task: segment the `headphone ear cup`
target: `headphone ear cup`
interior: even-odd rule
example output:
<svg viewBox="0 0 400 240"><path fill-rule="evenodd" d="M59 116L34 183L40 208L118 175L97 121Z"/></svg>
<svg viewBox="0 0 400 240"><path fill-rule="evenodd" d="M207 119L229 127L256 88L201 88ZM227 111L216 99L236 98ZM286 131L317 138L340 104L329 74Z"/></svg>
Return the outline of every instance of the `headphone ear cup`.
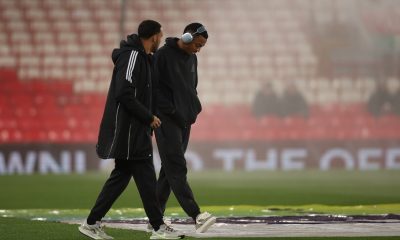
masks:
<svg viewBox="0 0 400 240"><path fill-rule="evenodd" d="M181 39L184 43L188 44L188 43L192 42L193 38L193 37L191 33L185 33L181 36Z"/></svg>

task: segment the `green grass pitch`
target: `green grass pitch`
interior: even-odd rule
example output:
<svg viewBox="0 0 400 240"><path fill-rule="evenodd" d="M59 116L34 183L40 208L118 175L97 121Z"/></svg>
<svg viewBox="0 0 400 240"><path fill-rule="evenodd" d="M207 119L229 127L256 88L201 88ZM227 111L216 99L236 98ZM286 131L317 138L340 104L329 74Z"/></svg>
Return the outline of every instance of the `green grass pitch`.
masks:
<svg viewBox="0 0 400 240"><path fill-rule="evenodd" d="M193 173L189 174L189 180L197 200L204 210L211 211L219 216L268 215L288 215L310 213L358 214L366 214L400 213L400 171L371 171L367 172L349 171L331 171L327 172L315 171L267 172L205 172ZM90 173L82 175L42 175L20 176L0 176L0 239L86 239L76 231L76 226L52 222L32 221L28 219L44 215L50 219L65 218L84 218L88 212L107 177L107 173ZM118 200L107 217L116 218L115 210L125 210L127 217L142 216L143 212L132 209L142 207L134 181ZM109 229L110 233L118 239L148 239L146 233L132 231ZM167 216L175 212L180 216L185 216L172 194L168 206ZM328 237L330 238L294 238L297 239L322 239L327 240L348 238ZM368 238L349 238L353 239L399 239L390 237ZM60 213L52 217L47 212L56 210ZM272 239L285 239L283 238L268 238Z"/></svg>

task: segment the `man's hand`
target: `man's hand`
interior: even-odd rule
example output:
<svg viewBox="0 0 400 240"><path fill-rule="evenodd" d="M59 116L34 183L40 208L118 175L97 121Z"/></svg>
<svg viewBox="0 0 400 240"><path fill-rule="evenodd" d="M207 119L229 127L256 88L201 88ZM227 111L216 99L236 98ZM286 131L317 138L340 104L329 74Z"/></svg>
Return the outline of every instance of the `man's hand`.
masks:
<svg viewBox="0 0 400 240"><path fill-rule="evenodd" d="M157 116L153 116L153 122L150 124L151 128L155 129L159 127L160 127L161 123L161 121Z"/></svg>

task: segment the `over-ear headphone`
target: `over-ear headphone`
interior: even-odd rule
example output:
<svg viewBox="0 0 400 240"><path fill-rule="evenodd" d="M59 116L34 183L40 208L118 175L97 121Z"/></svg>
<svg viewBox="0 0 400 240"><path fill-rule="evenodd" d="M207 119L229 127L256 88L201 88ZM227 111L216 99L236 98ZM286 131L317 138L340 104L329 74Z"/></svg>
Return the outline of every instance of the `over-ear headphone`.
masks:
<svg viewBox="0 0 400 240"><path fill-rule="evenodd" d="M194 36L202 33L207 31L204 26L200 26L196 31L197 32L191 33L187 32L185 33L181 36L181 40L186 44L187 44L193 41Z"/></svg>

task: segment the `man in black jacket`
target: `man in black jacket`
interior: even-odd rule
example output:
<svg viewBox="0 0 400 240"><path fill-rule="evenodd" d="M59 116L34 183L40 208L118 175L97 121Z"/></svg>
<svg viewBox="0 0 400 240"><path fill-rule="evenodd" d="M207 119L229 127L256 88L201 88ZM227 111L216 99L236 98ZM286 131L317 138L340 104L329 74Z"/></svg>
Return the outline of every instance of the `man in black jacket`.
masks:
<svg viewBox="0 0 400 240"><path fill-rule="evenodd" d="M184 211L195 221L196 227L196 231L199 233L207 231L210 226L215 223L216 218L207 212L201 213L198 205L195 200L191 189L187 181L187 170L186 161L184 154L188 144L191 126L196 120L197 116L201 110L201 106L196 90L198 81L197 66L197 59L196 54L207 42L208 34L204 26L199 23L191 23L184 29L184 33L181 38L166 38L166 44L155 53L155 62L154 66L155 82L156 107L157 113L163 123L159 128L155 130L156 139L161 160L161 168L157 185L157 196L160 203L162 212L165 211L167 201L172 190Z"/></svg>
<svg viewBox="0 0 400 240"><path fill-rule="evenodd" d="M79 228L80 232L94 239L113 239L105 233L100 222L116 200L127 186L131 178L135 180L145 211L154 230L151 239L178 239L184 237L171 227L164 224L163 215L156 197L156 177L153 163L151 131L161 125L160 119L152 114L152 85L151 76L152 70L150 54L156 51L160 43L162 36L161 24L152 20L146 20L139 25L138 34L129 35L126 41L121 41L120 48L113 50L112 59L115 65L102 119L96 149L100 158L104 159L115 158L115 166L98 197L96 202L87 219Z"/></svg>

